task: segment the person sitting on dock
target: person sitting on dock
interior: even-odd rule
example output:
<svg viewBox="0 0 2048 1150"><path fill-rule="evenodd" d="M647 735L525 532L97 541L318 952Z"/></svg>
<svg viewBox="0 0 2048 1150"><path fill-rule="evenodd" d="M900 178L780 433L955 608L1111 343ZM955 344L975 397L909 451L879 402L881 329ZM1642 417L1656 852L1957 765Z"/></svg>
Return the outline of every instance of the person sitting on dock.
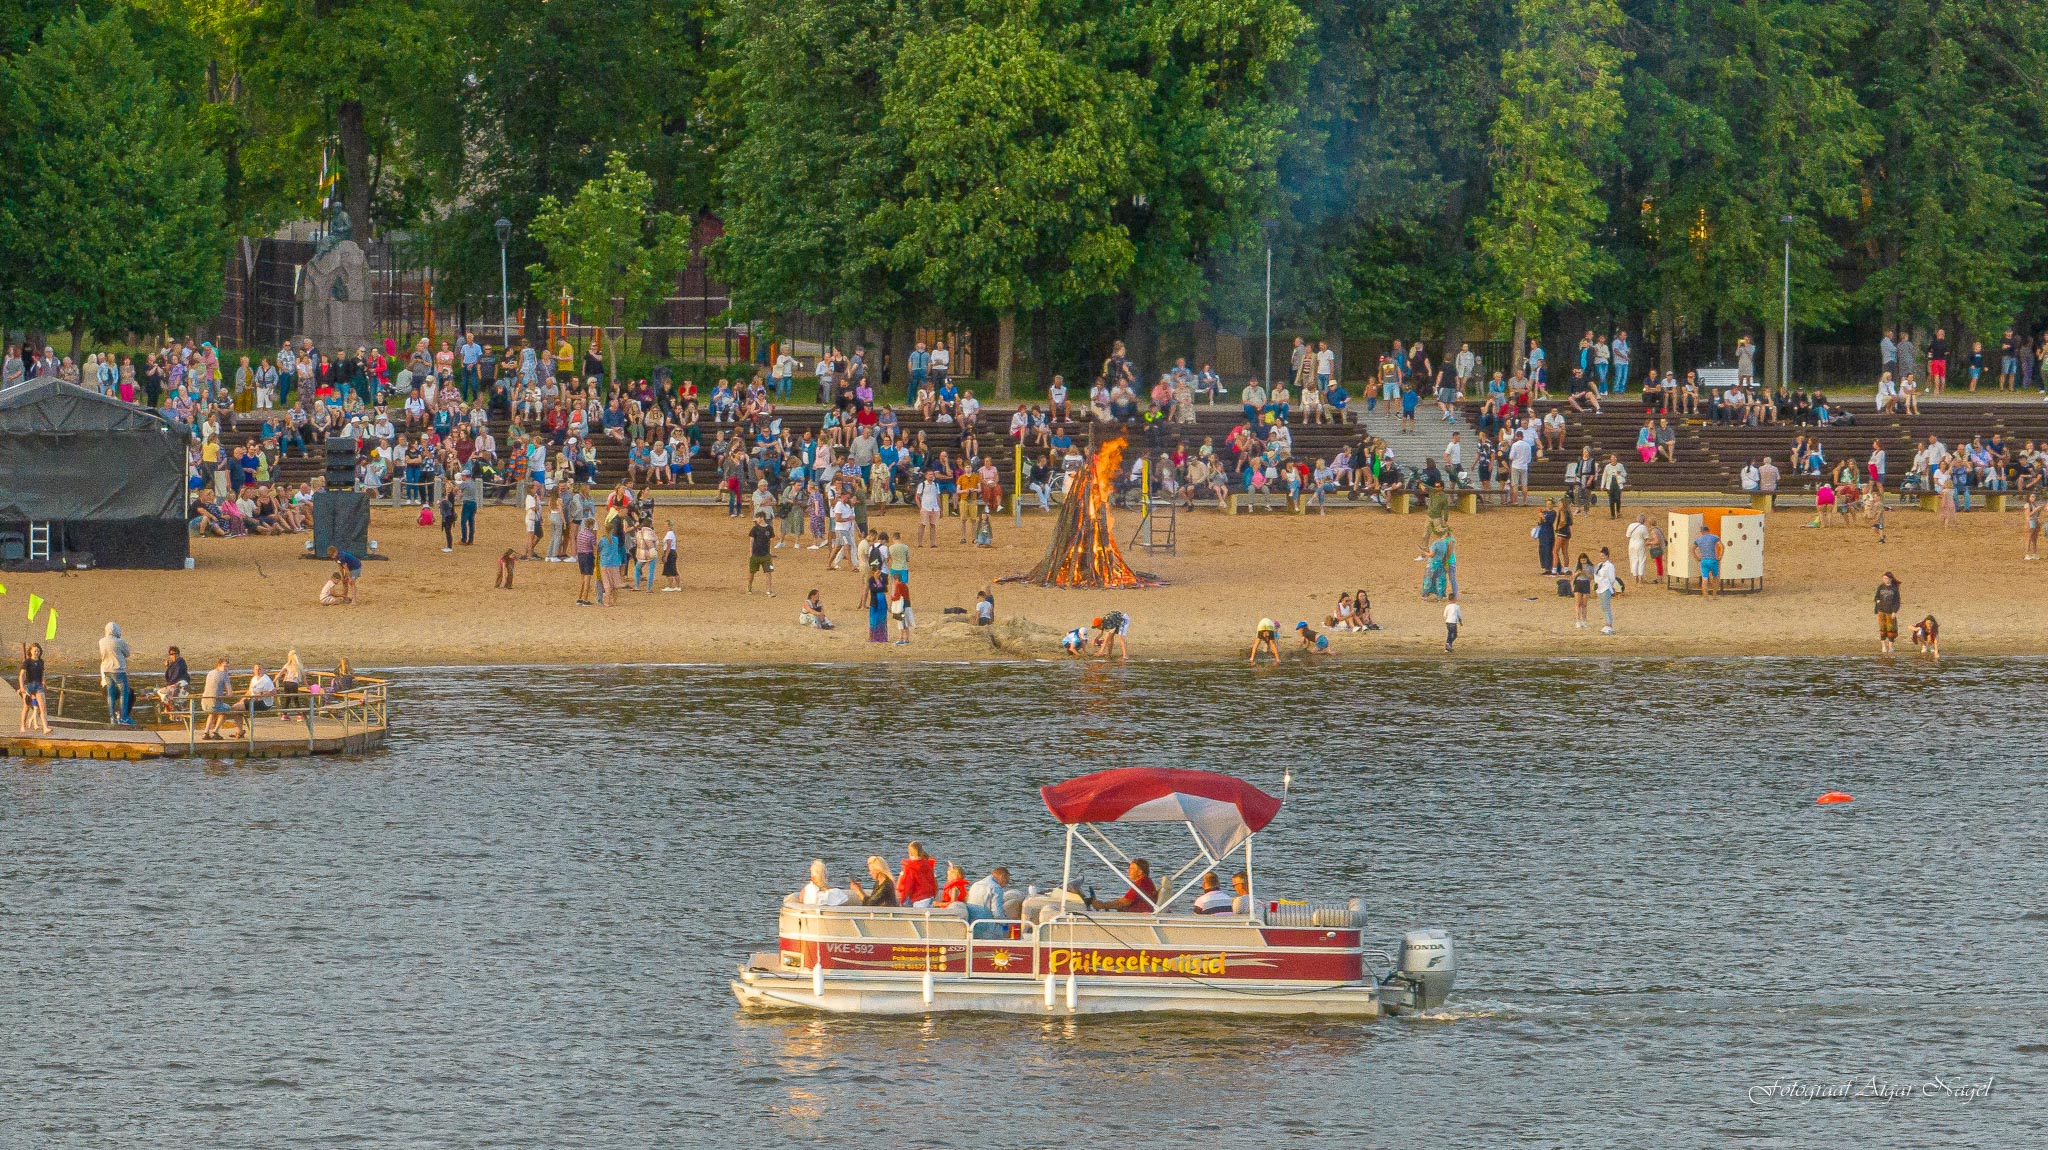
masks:
<svg viewBox="0 0 2048 1150"><path fill-rule="evenodd" d="M1223 891L1214 871L1208 871L1203 874L1201 881L1201 893L1193 902L1193 912L1197 914L1213 914L1226 913L1232 909L1233 898L1230 893Z"/></svg>
<svg viewBox="0 0 2048 1150"><path fill-rule="evenodd" d="M884 860L879 856L870 856L867 866L874 885L865 890L857 879L848 881L848 889L861 905L893 907L899 905L896 884Z"/></svg>
<svg viewBox="0 0 2048 1150"><path fill-rule="evenodd" d="M801 892L800 900L803 905L830 906L841 906L852 902L854 897L847 889L831 886L826 865L822 860L813 860L810 866L809 881Z"/></svg>
<svg viewBox="0 0 2048 1150"><path fill-rule="evenodd" d="M262 712L272 709L275 704L276 689L274 680L264 669L261 663L252 664L251 677L238 705L245 709L252 722Z"/></svg>
<svg viewBox="0 0 2048 1150"><path fill-rule="evenodd" d="M172 646L167 649L163 674L163 685L156 689L155 693L161 707L167 710L179 703L189 692L190 676L188 666L178 647Z"/></svg>
<svg viewBox="0 0 2048 1150"><path fill-rule="evenodd" d="M1131 885L1118 899L1109 902L1091 901L1089 905L1094 909L1106 911L1146 913L1156 909L1158 895L1157 888L1149 873L1149 863L1145 859L1137 858L1130 861L1127 872Z"/></svg>

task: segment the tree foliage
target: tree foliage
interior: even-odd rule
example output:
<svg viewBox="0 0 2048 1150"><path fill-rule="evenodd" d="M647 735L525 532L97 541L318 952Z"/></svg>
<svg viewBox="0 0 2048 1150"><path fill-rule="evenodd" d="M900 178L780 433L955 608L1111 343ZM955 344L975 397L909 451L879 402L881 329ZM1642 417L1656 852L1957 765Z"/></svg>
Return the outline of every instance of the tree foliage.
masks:
<svg viewBox="0 0 2048 1150"><path fill-rule="evenodd" d="M1866 159L1862 174L1868 202L1859 204L1866 279L1862 292L1888 324L1939 324L1992 339L2041 288L2041 259L2048 230L2042 185L2048 127L2048 95L2043 86L2048 16L2038 6L1959 3L1954 0L1920 0L1898 6L1883 25L1872 54L1886 63L1868 76L1868 97L1881 139Z"/></svg>
<svg viewBox="0 0 2048 1150"><path fill-rule="evenodd" d="M1272 221L1280 324L1456 340L1469 322L1627 324L1654 310L1667 331L1777 333L1785 242L1791 240L1792 323L1805 331L1946 326L1958 342L2048 317L2048 8L1946 0L1061 0L332 0L0 0L0 62L11 68L84 35L129 39L96 67L101 89L144 93L170 146L132 152L122 172L161 171L148 196L208 202L234 232L252 235L319 211L321 156L330 155L357 230L424 236L444 305L498 292L497 218L511 219L512 293L527 298L531 333L543 311L525 273L544 253L531 223L605 174L614 152L651 180L651 209L722 219L712 259L741 319L800 313L867 330L1024 317L1042 346L1098 355L1119 334L1141 358L1157 325L1205 319L1242 332L1257 327L1267 220ZM140 123L99 90L58 99L27 88L0 128L10 158L92 149ZM2 273L14 286L60 245L103 245L105 232L161 238L151 266L187 268L222 229L137 222L134 197L103 205L112 226L47 231ZM95 327L200 315L206 308L102 274L109 293L82 306ZM16 320L75 324L80 298L7 289ZM0 211L30 220L60 209L16 160ZM61 145L43 143L26 116L105 120Z"/></svg>
<svg viewBox="0 0 2048 1150"><path fill-rule="evenodd" d="M1548 305L1582 299L1594 277L1612 265L1612 257L1593 241L1607 214L1595 166L1611 159L1622 119L1621 66L1628 55L1612 43L1622 15L1612 0L1516 0L1517 40L1502 56L1502 95L1491 135L1494 171L1493 197L1487 213L1476 225L1478 246L1489 281L1480 302L1488 312L1515 325L1515 355L1520 358L1525 330Z"/></svg>
<svg viewBox="0 0 2048 1150"><path fill-rule="evenodd" d="M1137 131L1133 116L1143 85L1130 74L1106 71L1060 49L1072 32L1044 22L1034 0L1002 0L957 23L907 38L903 51L911 59L948 60L947 69L902 69L884 97L885 125L906 143L902 198L878 207L872 226L888 243L888 264L954 316L996 313L1012 326L1016 312L1068 306L1115 293L1130 269L1135 251L1128 228L1113 217L1116 204L1130 194ZM1007 364L999 367L999 389L1008 384Z"/></svg>
<svg viewBox="0 0 2048 1150"><path fill-rule="evenodd" d="M55 19L32 48L0 61L0 103L8 129L0 137L0 167L9 177L0 212L0 313L31 328L70 330L74 354L86 329L107 333L190 325L218 313L227 240L222 221L222 169L194 130L194 118L153 70L119 13L93 19L77 13Z"/></svg>
<svg viewBox="0 0 2048 1150"><path fill-rule="evenodd" d="M654 209L654 180L633 168L624 153L612 153L602 174L583 185L566 204L551 195L542 197L530 230L544 255L526 270L535 281L560 286L601 316L617 305L625 316L639 316L664 295L688 256L689 227L685 219ZM609 374L616 379L618 339L607 341Z"/></svg>

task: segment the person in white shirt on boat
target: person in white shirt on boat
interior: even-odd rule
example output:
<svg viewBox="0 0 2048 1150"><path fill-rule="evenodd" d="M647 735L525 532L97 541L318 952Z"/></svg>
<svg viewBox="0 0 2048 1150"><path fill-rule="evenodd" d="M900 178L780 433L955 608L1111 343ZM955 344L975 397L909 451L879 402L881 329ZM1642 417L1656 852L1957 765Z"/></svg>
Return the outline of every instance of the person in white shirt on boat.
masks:
<svg viewBox="0 0 2048 1150"><path fill-rule="evenodd" d="M1233 899L1231 894L1221 889L1219 881L1215 873L1211 871L1203 874L1201 881L1201 892L1193 902L1193 911L1197 914L1214 914L1227 913L1232 909Z"/></svg>
<svg viewBox="0 0 2048 1150"><path fill-rule="evenodd" d="M850 904L854 896L846 889L832 886L826 865L822 860L815 860L810 864L809 879L800 896L802 905L837 906Z"/></svg>
<svg viewBox="0 0 2048 1150"><path fill-rule="evenodd" d="M975 882L969 889L965 905L969 921L978 924L983 920L998 920L1006 917L1005 910L1011 877L1007 867L997 866L984 878ZM1001 928L990 926L984 934L984 927L976 925L976 937L996 937Z"/></svg>
<svg viewBox="0 0 2048 1150"><path fill-rule="evenodd" d="M1253 913L1247 873L1242 870L1233 874L1231 907L1232 913L1248 915Z"/></svg>

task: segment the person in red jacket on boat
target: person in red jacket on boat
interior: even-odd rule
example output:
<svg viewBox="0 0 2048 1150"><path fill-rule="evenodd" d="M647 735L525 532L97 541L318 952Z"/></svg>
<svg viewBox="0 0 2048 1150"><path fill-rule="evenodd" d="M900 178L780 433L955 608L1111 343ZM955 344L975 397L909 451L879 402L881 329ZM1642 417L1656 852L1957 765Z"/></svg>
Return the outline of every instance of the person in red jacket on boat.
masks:
<svg viewBox="0 0 2048 1150"><path fill-rule="evenodd" d="M944 907L965 902L968 896L970 885L962 868L956 864L949 863L946 882L934 906Z"/></svg>
<svg viewBox="0 0 2048 1150"><path fill-rule="evenodd" d="M938 894L935 861L919 841L911 841L907 848L907 857L902 861L896 881L896 891L900 904L905 907L930 907Z"/></svg>
<svg viewBox="0 0 2048 1150"><path fill-rule="evenodd" d="M1149 863L1146 859L1138 858L1130 861L1128 871L1131 886L1118 899L1108 902L1090 901L1088 905L1097 910L1148 913L1157 908L1157 888L1149 874Z"/></svg>

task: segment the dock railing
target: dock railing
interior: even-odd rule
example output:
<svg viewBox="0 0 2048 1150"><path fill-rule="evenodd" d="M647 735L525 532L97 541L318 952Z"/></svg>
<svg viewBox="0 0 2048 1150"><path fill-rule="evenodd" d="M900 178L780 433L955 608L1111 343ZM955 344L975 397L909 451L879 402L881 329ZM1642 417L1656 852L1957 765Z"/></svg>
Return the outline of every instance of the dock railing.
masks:
<svg viewBox="0 0 2048 1150"><path fill-rule="evenodd" d="M202 730L216 713L241 727L240 741L253 753L257 745L255 719L264 716L305 723L308 752L316 747L324 722L329 737L385 728L388 724L388 679L354 674L350 686L337 690L334 672L316 671L289 697L280 692L269 697L270 707L254 708L246 698L251 676L237 673L230 675L225 710L217 710L189 686L167 703L153 691L148 694L157 717L156 727L184 728L188 754L196 752L201 741L209 741ZM204 678L192 680L203 685Z"/></svg>

